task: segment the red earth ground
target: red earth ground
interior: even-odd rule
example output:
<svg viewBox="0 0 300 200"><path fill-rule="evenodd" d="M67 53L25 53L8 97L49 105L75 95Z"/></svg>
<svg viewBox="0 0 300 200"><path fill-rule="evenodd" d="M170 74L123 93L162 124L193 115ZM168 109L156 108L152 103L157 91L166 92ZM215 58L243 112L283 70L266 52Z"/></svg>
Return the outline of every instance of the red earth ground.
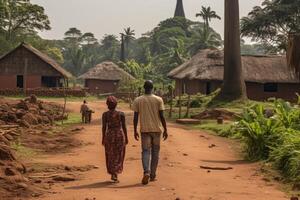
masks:
<svg viewBox="0 0 300 200"><path fill-rule="evenodd" d="M106 109L105 103L102 100L97 102L90 102L90 107L96 111L93 123L90 125L85 125L84 129L81 133L74 136L87 145L80 146L67 153L59 153L36 158L33 162L39 162L47 165L84 166L88 165L97 166L95 169L85 172L74 181L53 185L50 193L32 199L47 200L139 200L173 200L177 199L184 200L196 199L203 200L281 200L288 199L284 193L280 191L280 187L277 183L266 181L260 173L258 164L243 161L238 153L236 146L239 145L235 142L208 134L204 132L193 130L189 130L183 126L171 123L168 124L170 137L166 142L162 142L160 161L158 172L158 181L145 186L141 185L142 172L140 143L133 140L132 114L127 105L123 104L120 108L126 112L129 131L129 136L130 142L127 148L124 173L120 176L120 183L114 184L110 182L110 176L106 173L104 151L103 147L100 144L100 116ZM223 171L205 170L200 168L200 166L221 167L232 167L232 170ZM80 102L69 102L68 109L75 112L79 112Z"/></svg>

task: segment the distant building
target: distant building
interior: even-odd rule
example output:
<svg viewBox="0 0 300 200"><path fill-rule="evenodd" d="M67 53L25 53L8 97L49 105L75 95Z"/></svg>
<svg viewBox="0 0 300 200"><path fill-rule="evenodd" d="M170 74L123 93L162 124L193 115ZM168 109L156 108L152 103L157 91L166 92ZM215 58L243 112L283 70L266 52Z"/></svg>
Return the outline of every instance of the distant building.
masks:
<svg viewBox="0 0 300 200"><path fill-rule="evenodd" d="M174 17L185 17L185 13L183 4L183 0L177 0L177 3L175 11Z"/></svg>
<svg viewBox="0 0 300 200"><path fill-rule="evenodd" d="M10 52L0 58L0 89L10 89L23 88L26 84L26 88L40 88L44 87L49 88L56 87L60 87L63 85L64 79L66 80L73 76L59 65L59 64L49 57L28 44L22 43L16 48ZM27 59L27 67L25 65Z"/></svg>
<svg viewBox="0 0 300 200"><path fill-rule="evenodd" d="M92 68L87 72L79 77L79 79L83 79L85 87L89 89L90 92L95 93L103 94L104 93L114 93L118 91L119 85L122 80L131 80L135 78L131 76L131 75L122 69L112 62L104 62L100 64L99 64Z"/></svg>
<svg viewBox="0 0 300 200"><path fill-rule="evenodd" d="M296 92L300 93L300 81L297 77L296 74L287 67L287 61L285 57L279 56L242 56L243 70L249 99L256 100L265 100L271 97L281 98L288 100L296 100ZM223 81L224 65L224 55L222 51L216 50L202 50L188 61L171 71L168 76L176 81L176 87L175 92L177 95L185 93L190 94L202 93L203 94L209 94L221 87Z"/></svg>

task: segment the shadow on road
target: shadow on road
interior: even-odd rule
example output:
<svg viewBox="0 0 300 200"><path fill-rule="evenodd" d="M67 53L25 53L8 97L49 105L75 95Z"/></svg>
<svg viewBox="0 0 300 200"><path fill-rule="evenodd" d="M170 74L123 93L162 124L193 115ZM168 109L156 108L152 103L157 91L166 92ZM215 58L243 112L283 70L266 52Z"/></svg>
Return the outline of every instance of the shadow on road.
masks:
<svg viewBox="0 0 300 200"><path fill-rule="evenodd" d="M70 187L65 188L71 190L83 189L87 189L102 188L107 188L118 189L122 189L138 187L144 187L143 185L139 183L135 184L127 185L119 185L116 183L109 181L104 181L106 182L91 183L93 184L82 185Z"/></svg>

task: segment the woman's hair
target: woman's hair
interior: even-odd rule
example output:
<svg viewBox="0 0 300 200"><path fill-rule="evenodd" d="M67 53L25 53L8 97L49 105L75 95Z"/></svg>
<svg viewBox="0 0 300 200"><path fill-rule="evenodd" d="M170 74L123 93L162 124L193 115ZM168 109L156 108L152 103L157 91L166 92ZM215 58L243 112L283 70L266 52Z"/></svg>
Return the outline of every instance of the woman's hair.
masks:
<svg viewBox="0 0 300 200"><path fill-rule="evenodd" d="M117 106L117 98L113 96L109 96L106 101L106 103L108 107L109 110L114 110Z"/></svg>

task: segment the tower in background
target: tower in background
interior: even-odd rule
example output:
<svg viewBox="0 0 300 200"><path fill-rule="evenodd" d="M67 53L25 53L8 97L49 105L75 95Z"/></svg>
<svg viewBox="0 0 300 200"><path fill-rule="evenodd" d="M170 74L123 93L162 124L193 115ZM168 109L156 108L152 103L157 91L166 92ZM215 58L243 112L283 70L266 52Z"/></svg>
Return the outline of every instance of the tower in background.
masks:
<svg viewBox="0 0 300 200"><path fill-rule="evenodd" d="M185 14L183 4L183 0L177 0L177 3L175 12L174 17L185 17Z"/></svg>

